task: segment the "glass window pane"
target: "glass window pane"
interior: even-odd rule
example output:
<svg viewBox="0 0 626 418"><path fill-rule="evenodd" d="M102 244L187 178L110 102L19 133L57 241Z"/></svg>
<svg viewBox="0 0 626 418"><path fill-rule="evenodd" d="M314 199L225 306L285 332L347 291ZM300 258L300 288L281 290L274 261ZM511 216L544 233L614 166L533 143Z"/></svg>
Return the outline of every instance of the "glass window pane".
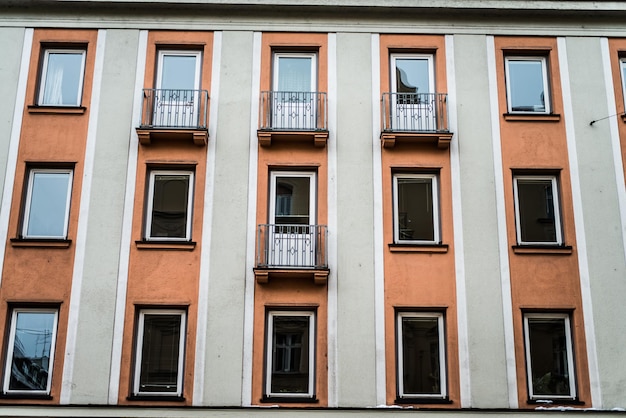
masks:
<svg viewBox="0 0 626 418"><path fill-rule="evenodd" d="M521 239L522 242L557 243L557 234L555 222L555 209L552 182L550 179L518 179L517 184Z"/></svg>
<svg viewBox="0 0 626 418"><path fill-rule="evenodd" d="M429 66L429 60L425 58L395 58L396 74L396 93L430 93Z"/></svg>
<svg viewBox="0 0 626 418"><path fill-rule="evenodd" d="M510 59L508 62L508 68L510 95L510 99L511 111L542 112L546 112L545 101L543 66L543 61L539 60L514 60Z"/></svg>
<svg viewBox="0 0 626 418"><path fill-rule="evenodd" d="M275 216L275 224L296 224L309 225L310 219L310 177L276 177Z"/></svg>
<svg viewBox="0 0 626 418"><path fill-rule="evenodd" d="M278 91L309 92L314 91L311 85L312 75L312 57L290 57L282 56L278 58L278 86L276 86Z"/></svg>
<svg viewBox="0 0 626 418"><path fill-rule="evenodd" d="M79 93L82 91L83 52L49 52L47 58L47 67L45 71L44 90L41 105L57 105L76 106L80 105Z"/></svg>
<svg viewBox="0 0 626 418"><path fill-rule="evenodd" d="M44 391L48 390L49 373L52 365L52 349L55 337L55 312L18 312L16 315L14 339L12 350L12 361L8 389L19 391L28 390Z"/></svg>
<svg viewBox="0 0 626 418"><path fill-rule="evenodd" d="M189 189L190 175L175 175L155 174L154 179L153 202L151 222L151 237L186 238L187 230Z"/></svg>
<svg viewBox="0 0 626 418"><path fill-rule="evenodd" d="M398 200L398 225L399 240L410 240L431 241L435 241L435 230L433 209L433 200L432 179L428 178L397 178Z"/></svg>
<svg viewBox="0 0 626 418"><path fill-rule="evenodd" d="M139 392L178 392L179 352L181 333L181 314L144 314L141 367L139 385Z"/></svg>
<svg viewBox="0 0 626 418"><path fill-rule="evenodd" d="M309 332L310 322L308 316L273 316L272 357L271 393L275 394L286 393L302 393L307 394L309 390Z"/></svg>
<svg viewBox="0 0 626 418"><path fill-rule="evenodd" d="M195 55L162 55L161 84L159 88L164 89L197 89L196 82L196 60L199 58Z"/></svg>
<svg viewBox="0 0 626 418"><path fill-rule="evenodd" d="M567 396L571 394L568 360L567 339L564 318L528 318L528 327L530 346L530 356L532 375L532 387L534 395Z"/></svg>
<svg viewBox="0 0 626 418"><path fill-rule="evenodd" d="M68 207L68 196L70 185L70 173L66 172L53 172L31 171L32 180L30 194L30 204L28 208L28 216L25 235L28 237L51 237L64 238L66 233L66 219Z"/></svg>
<svg viewBox="0 0 626 418"><path fill-rule="evenodd" d="M404 394L428 394L437 395L442 393L440 370L440 354L438 317L402 317L402 344L403 362L402 366Z"/></svg>

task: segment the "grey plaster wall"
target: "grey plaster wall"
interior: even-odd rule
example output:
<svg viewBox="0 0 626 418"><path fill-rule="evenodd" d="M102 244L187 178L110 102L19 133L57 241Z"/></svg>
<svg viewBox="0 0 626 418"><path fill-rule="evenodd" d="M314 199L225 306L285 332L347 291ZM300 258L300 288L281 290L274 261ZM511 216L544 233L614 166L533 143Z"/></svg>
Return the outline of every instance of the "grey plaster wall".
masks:
<svg viewBox="0 0 626 418"><path fill-rule="evenodd" d="M626 385L626 333L617 331L613 325L621 323L621 318L626 318L626 306L623 299L626 294L626 267L619 204L617 198L617 187L610 133L610 124L616 121L609 118L589 126L591 120L614 114L617 110L607 108L600 39L571 37L566 41L570 79L570 83L584 222L595 330L595 340L598 353L598 363L603 399L603 408L626 407L624 403L624 389ZM618 173L622 182L624 174Z"/></svg>
<svg viewBox="0 0 626 418"><path fill-rule="evenodd" d="M504 343L503 316L497 222L494 169L486 43L485 36L455 35L454 40L458 114L458 137L460 153L460 168L467 303L467 313L470 365L471 395L471 406L479 408L508 408L508 398L505 347Z"/></svg>
<svg viewBox="0 0 626 418"><path fill-rule="evenodd" d="M77 336L71 403L86 404L106 404L111 362L111 343L113 339L113 330L118 271L129 146L138 42L138 30L107 30L103 72L101 85L96 144L90 205Z"/></svg>
<svg viewBox="0 0 626 418"><path fill-rule="evenodd" d="M212 101L211 106L218 105L217 137L208 139L215 142L215 173L213 211L213 219L203 220L212 223L209 288L209 294L199 296L208 298L208 318L204 400L207 405L241 405L244 307L244 292L246 272L246 228L248 193L246 185L248 185L250 98L252 78L252 58L253 32L228 31L223 33L221 63L221 82L219 88L219 104Z"/></svg>
<svg viewBox="0 0 626 418"><path fill-rule="evenodd" d="M11 133L13 126L13 119L20 71L21 59L24 37L25 28L0 28L0 50L2 53L2 59L0 59L0 96L3 100L0 100L0 174L2 178L0 182L0 196L2 195L4 186L4 176L6 169Z"/></svg>
<svg viewBox="0 0 626 418"><path fill-rule="evenodd" d="M336 273L338 292L337 333L338 401L340 407L376 405L375 373L374 265L373 206L373 166L371 140L372 130L371 79L371 35L338 33L337 38L337 95L337 188L338 194L337 229L337 269Z"/></svg>

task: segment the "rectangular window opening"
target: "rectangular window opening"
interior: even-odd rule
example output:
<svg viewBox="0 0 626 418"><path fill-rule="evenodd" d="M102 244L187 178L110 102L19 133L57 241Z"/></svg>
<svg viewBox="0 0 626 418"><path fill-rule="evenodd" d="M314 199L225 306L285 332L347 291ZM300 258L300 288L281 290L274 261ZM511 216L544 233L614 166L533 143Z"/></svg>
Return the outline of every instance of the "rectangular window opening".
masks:
<svg viewBox="0 0 626 418"><path fill-rule="evenodd" d="M517 237L518 245L562 245L563 241L561 225L558 185L556 176L523 175L514 177L514 187Z"/></svg>
<svg viewBox="0 0 626 418"><path fill-rule="evenodd" d="M136 341L135 366L133 388L133 396L170 396L181 397L182 395L185 336L186 332L186 311L177 309L142 309L139 313Z"/></svg>
<svg viewBox="0 0 626 418"><path fill-rule="evenodd" d="M58 318L58 309L37 309L15 308L11 313L11 319L9 331L3 388L4 394L19 394L50 395L53 368Z"/></svg>
<svg viewBox="0 0 626 418"><path fill-rule="evenodd" d="M549 313L526 313L524 317L524 325L526 361L529 395L530 400L543 399L576 399L576 391L570 318L569 314Z"/></svg>
<svg viewBox="0 0 626 418"><path fill-rule="evenodd" d="M39 91L38 105L43 106L80 106L82 101L83 82L86 52L84 49L47 49L44 51Z"/></svg>
<svg viewBox="0 0 626 418"><path fill-rule="evenodd" d="M150 173L145 232L146 240L185 241L191 241L191 220L193 200L194 173L190 171L162 170L152 170Z"/></svg>
<svg viewBox="0 0 626 418"><path fill-rule="evenodd" d="M394 211L394 243L421 244L440 244L439 203L438 176L434 174L408 174L404 173L393 175Z"/></svg>
<svg viewBox="0 0 626 418"><path fill-rule="evenodd" d="M398 396L402 399L443 399L447 397L447 390L445 348L444 313L412 312L398 312L397 317L397 364Z"/></svg>
<svg viewBox="0 0 626 418"><path fill-rule="evenodd" d="M518 56L509 56L505 58L505 66L506 86L508 110L509 113L536 113L547 114L551 113L549 88L546 57Z"/></svg>

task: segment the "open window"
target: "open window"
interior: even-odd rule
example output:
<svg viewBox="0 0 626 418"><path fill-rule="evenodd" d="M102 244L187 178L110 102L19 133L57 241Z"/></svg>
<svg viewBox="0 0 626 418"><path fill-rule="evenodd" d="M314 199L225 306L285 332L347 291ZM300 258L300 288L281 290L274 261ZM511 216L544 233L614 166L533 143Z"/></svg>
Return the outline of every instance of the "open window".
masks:
<svg viewBox="0 0 626 418"><path fill-rule="evenodd" d="M38 308L14 308L11 313L4 374L3 391L6 394L50 395L56 340L58 316L58 309Z"/></svg>
<svg viewBox="0 0 626 418"><path fill-rule="evenodd" d="M283 311L277 310L268 312L267 323L266 348L266 361L265 398L299 398L314 399L315 392L315 313L310 311Z"/></svg>
<svg viewBox="0 0 626 418"><path fill-rule="evenodd" d="M507 56L505 59L505 70L508 113L534 113L547 114L551 113L549 88L546 57L538 56Z"/></svg>
<svg viewBox="0 0 626 418"><path fill-rule="evenodd" d="M438 185L438 178L436 174L420 174L398 173L393 175L394 213L394 242L398 244L440 244L440 239Z"/></svg>
<svg viewBox="0 0 626 418"><path fill-rule="evenodd" d="M21 238L30 239L66 239L67 235L73 173L73 169L30 168L28 172L28 178L24 206L21 233Z"/></svg>
<svg viewBox="0 0 626 418"><path fill-rule="evenodd" d="M443 399L447 397L446 364L444 322L444 313L422 312L398 312L396 328L397 336L397 380L398 398L411 400L428 399Z"/></svg>
<svg viewBox="0 0 626 418"><path fill-rule="evenodd" d="M191 241L191 221L193 198L194 172L186 170L151 170L149 180L148 199L146 213L145 240L168 241Z"/></svg>
<svg viewBox="0 0 626 418"><path fill-rule="evenodd" d="M519 175L514 177L514 189L516 220L517 241L519 245L562 245L563 241L561 225L558 185L556 175Z"/></svg>
<svg viewBox="0 0 626 418"><path fill-rule="evenodd" d="M525 313L524 318L524 330L529 397L530 400L553 399L576 399L576 391L570 318L569 314L563 313Z"/></svg>
<svg viewBox="0 0 626 418"><path fill-rule="evenodd" d="M39 89L38 105L43 106L61 106L76 107L81 105L82 97L85 62L86 51L83 49L65 49L52 48L44 50Z"/></svg>
<svg viewBox="0 0 626 418"><path fill-rule="evenodd" d="M143 309L139 311L136 339L135 365L133 387L133 396L171 396L182 397L184 354L186 327L186 311L179 309Z"/></svg>

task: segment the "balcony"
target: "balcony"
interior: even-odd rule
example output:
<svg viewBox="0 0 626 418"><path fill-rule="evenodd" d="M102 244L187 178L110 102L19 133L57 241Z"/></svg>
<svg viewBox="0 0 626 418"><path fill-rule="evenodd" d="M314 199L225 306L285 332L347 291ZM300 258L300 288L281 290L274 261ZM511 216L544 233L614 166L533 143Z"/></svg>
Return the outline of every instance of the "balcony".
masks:
<svg viewBox="0 0 626 418"><path fill-rule="evenodd" d="M257 230L257 247L255 276L258 283L268 283L270 276L277 277L307 276L312 277L316 284L325 284L329 273L326 256L327 252L327 227L322 225L283 224L260 224Z"/></svg>
<svg viewBox="0 0 626 418"><path fill-rule="evenodd" d="M273 140L312 140L316 147L325 147L328 138L327 115L327 93L313 92L263 91L260 98L258 139L261 146L270 146Z"/></svg>
<svg viewBox="0 0 626 418"><path fill-rule="evenodd" d="M397 140L411 142L436 142L439 148L448 148L453 134L449 131L448 122L447 94L443 93L383 93L382 102L382 113L383 129L381 135L382 144L385 148L394 147Z"/></svg>
<svg viewBox="0 0 626 418"><path fill-rule="evenodd" d="M143 98L141 114L141 125L136 128L140 144L149 145L153 139L176 140L192 140L194 144L202 146L207 144L208 138L207 120L209 99L207 90L161 89L143 89Z"/></svg>

